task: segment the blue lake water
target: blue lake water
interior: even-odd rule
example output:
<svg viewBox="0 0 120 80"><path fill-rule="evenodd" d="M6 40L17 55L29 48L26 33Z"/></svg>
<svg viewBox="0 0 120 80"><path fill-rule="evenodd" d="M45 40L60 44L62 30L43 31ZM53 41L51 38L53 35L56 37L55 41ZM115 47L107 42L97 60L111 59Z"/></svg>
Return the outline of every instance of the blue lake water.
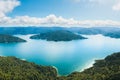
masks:
<svg viewBox="0 0 120 80"><path fill-rule="evenodd" d="M114 52L119 52L120 50L120 39L116 39L107 37L100 35L83 35L89 39L81 40L77 40L66 42L57 42L41 40L33 40L29 39L29 36L31 35L15 35L27 40L29 42L24 43L20 43L0 44L0 56L13 56L17 57L21 59L24 59L31 62L35 62L37 64L45 65L49 66L54 66L58 69L58 73L61 75L65 75L69 74L74 71L80 71L86 68L91 66L93 64L94 60L103 58L110 54L111 54Z"/></svg>

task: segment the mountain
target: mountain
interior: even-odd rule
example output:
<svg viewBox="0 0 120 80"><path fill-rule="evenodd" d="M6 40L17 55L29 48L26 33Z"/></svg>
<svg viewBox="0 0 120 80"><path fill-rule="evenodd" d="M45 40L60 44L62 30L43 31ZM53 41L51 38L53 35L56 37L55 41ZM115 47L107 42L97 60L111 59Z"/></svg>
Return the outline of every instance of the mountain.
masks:
<svg viewBox="0 0 120 80"><path fill-rule="evenodd" d="M57 72L56 69L52 68L54 67L46 66L36 65L36 64L21 60L17 58L13 57L0 57L0 80L44 80L42 79L47 80L55 80L53 79L57 76Z"/></svg>
<svg viewBox="0 0 120 80"><path fill-rule="evenodd" d="M87 69L82 72L74 72L70 74L67 76L58 76L57 73L56 69L50 66L45 66L37 65L33 63L18 59L19 58L11 57L0 57L0 80L120 80L120 51L119 53L115 53L106 57L105 59L97 60L96 61L93 66L93 67Z"/></svg>
<svg viewBox="0 0 120 80"><path fill-rule="evenodd" d="M73 33L73 32L63 30L59 30L57 31L53 31L39 34L31 36L30 38L33 39L41 39L49 41L68 41L82 39L86 39L86 38L79 35Z"/></svg>
<svg viewBox="0 0 120 80"><path fill-rule="evenodd" d="M65 30L77 33L82 34L89 34L87 35L96 34L104 34L112 32L117 32L115 31L120 32L120 28L112 27L94 27L90 28L78 27L69 27L71 28L59 27L60 26L56 27L41 27L43 26L39 27L33 27L35 26L31 27L0 27L0 34L13 34L11 35L16 34L14 35L19 34L36 34L49 32L54 31L61 30Z"/></svg>
<svg viewBox="0 0 120 80"><path fill-rule="evenodd" d="M74 72L71 74L65 77L65 76L63 77L59 77L58 80L120 80L120 51L119 53L115 53L106 57L105 59L100 60L96 60L95 65L94 63L93 67L87 69L82 72Z"/></svg>
<svg viewBox="0 0 120 80"><path fill-rule="evenodd" d="M27 41L20 38L10 35L2 34L0 34L0 43L7 43L20 42L25 42Z"/></svg>
<svg viewBox="0 0 120 80"><path fill-rule="evenodd" d="M120 28L114 27L94 27L90 28L76 27L64 28L66 27L58 27L60 26L56 27L36 27L32 26L34 27L0 27L0 34L8 34L12 35L23 34L23 35L28 34L36 34L49 32L61 30L65 30L75 33L83 34L90 35L102 34L102 35L114 38L120 38L119 34L120 30Z"/></svg>
<svg viewBox="0 0 120 80"><path fill-rule="evenodd" d="M120 29L120 28L114 27L97 27L87 28L73 27L71 28L67 28L67 30L81 34L93 35L98 34L103 34L103 35L107 33L113 32L117 32L118 31L119 33Z"/></svg>
<svg viewBox="0 0 120 80"><path fill-rule="evenodd" d="M0 27L0 34L13 34L11 35L21 34L25 35L26 34L36 34L48 32L53 31L60 30L64 30L64 28L60 27Z"/></svg>

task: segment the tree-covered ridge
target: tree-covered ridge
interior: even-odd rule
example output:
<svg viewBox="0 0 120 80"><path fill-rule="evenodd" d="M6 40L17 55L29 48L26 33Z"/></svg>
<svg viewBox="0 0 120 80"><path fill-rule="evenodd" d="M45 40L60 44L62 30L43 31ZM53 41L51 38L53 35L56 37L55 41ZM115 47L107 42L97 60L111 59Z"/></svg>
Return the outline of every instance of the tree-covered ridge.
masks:
<svg viewBox="0 0 120 80"><path fill-rule="evenodd" d="M48 66L44 66L36 65L36 64L21 60L17 58L13 57L0 57L0 80L54 80L53 77L54 79L57 75L57 73L56 69L55 69L52 67Z"/></svg>
<svg viewBox="0 0 120 80"><path fill-rule="evenodd" d="M72 32L64 30L56 30L58 31L53 31L45 33L37 34L39 35L34 35L29 38L34 39L44 39L48 41L68 41L82 39L86 39L86 38L79 35L75 34Z"/></svg>
<svg viewBox="0 0 120 80"><path fill-rule="evenodd" d="M4 34L0 34L0 43L7 43L20 42L25 42L27 41L20 38L13 36Z"/></svg>
<svg viewBox="0 0 120 80"><path fill-rule="evenodd" d="M57 76L57 72L55 68L48 66L44 66L36 65L36 64L21 60L17 58L13 57L0 57L0 80L120 80L120 51L119 53L115 53L106 57L105 59L100 60L96 60L95 65L94 63L93 67L87 69L82 72L74 72L67 76Z"/></svg>
<svg viewBox="0 0 120 80"><path fill-rule="evenodd" d="M59 80L120 80L120 53L114 53L114 54L107 56L105 59L101 60L96 60L95 65L94 63L93 67L87 69L82 72L74 72L66 77L60 77Z"/></svg>

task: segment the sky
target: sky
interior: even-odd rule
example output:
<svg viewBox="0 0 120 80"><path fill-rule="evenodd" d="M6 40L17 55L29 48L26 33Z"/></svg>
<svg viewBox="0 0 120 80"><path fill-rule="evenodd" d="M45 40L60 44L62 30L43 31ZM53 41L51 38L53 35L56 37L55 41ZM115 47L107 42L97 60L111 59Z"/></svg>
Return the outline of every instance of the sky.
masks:
<svg viewBox="0 0 120 80"><path fill-rule="evenodd" d="M39 27L44 26L51 27L55 26L66 27L119 27L120 25L120 0L0 0L0 27L11 27L20 26L25 27L32 26Z"/></svg>

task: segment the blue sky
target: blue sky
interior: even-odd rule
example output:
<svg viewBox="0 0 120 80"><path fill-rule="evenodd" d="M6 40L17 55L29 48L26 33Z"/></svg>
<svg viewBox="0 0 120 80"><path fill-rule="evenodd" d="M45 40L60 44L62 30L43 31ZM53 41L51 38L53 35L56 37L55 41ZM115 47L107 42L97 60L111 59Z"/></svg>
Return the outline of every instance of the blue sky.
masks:
<svg viewBox="0 0 120 80"><path fill-rule="evenodd" d="M3 26L92 26L120 26L119 22L120 20L120 0L0 0L0 4L2 5L0 9L0 16L4 17L6 19L1 18L1 20L0 25ZM7 23L3 25L3 21ZM73 23L68 23L71 21ZM2 7L3 5L4 7L4 8ZM11 7L9 8L6 7ZM19 24L24 24L22 25ZM12 21L14 22L11 22ZM22 22L24 23L21 23Z"/></svg>
<svg viewBox="0 0 120 80"><path fill-rule="evenodd" d="M112 10L111 6L112 6L110 2L108 0L108 3L102 4L104 3L90 2L87 0L83 0L79 2L80 1L72 0L19 0L21 3L21 5L17 7L13 10L11 14L8 15L13 16L20 16L27 15L35 17L43 17L47 16L51 14L55 14L57 16L63 16L65 18L72 18L82 20L90 19L92 20L101 19L106 20L104 19L120 20L120 18L117 17L120 16L120 12Z"/></svg>

